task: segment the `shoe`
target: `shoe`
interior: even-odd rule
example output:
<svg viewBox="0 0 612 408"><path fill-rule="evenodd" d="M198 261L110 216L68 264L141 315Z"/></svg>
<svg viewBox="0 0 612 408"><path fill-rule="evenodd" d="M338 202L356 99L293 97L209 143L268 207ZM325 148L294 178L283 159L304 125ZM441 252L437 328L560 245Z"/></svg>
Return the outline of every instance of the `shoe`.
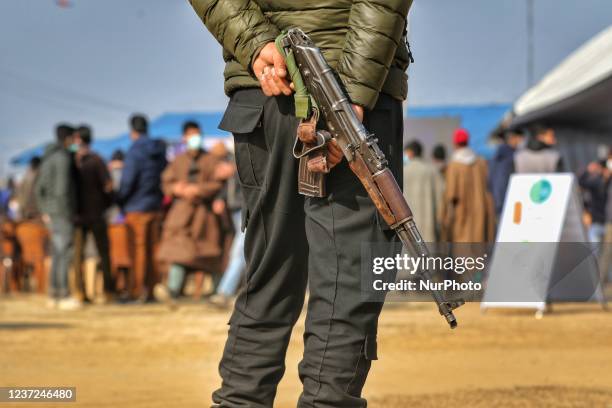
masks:
<svg viewBox="0 0 612 408"><path fill-rule="evenodd" d="M77 299L69 297L70 298L65 298L60 300L58 303L58 309L64 311L72 311L81 309L83 307L83 303Z"/></svg>
<svg viewBox="0 0 612 408"><path fill-rule="evenodd" d="M56 309L58 306L58 300L54 298L49 298L46 302L46 303L45 307L48 309Z"/></svg>
<svg viewBox="0 0 612 408"><path fill-rule="evenodd" d="M208 302L213 305L222 309L229 309L231 305L232 301L233 300L229 297L225 295L219 294L214 294L207 299Z"/></svg>
<svg viewBox="0 0 612 408"><path fill-rule="evenodd" d="M124 292L119 293L116 299L118 304L127 304L131 302L131 299L129 293L126 291L122 291Z"/></svg>
<svg viewBox="0 0 612 408"><path fill-rule="evenodd" d="M105 305L114 303L118 302L118 301L117 297L113 294L109 293L104 293L104 294L96 298L95 297L94 303L98 305Z"/></svg>
<svg viewBox="0 0 612 408"><path fill-rule="evenodd" d="M160 302L167 302L171 297L171 295L168 289L164 284L159 283L154 286L153 291L153 295L156 300Z"/></svg>
<svg viewBox="0 0 612 408"><path fill-rule="evenodd" d="M153 295L155 299L159 302L167 304L171 308L176 308L176 302L166 285L159 283L154 286L153 291Z"/></svg>
<svg viewBox="0 0 612 408"><path fill-rule="evenodd" d="M78 293L74 295L74 298L84 304L91 304L92 302L93 301L89 298L88 298L86 294L82 293Z"/></svg>

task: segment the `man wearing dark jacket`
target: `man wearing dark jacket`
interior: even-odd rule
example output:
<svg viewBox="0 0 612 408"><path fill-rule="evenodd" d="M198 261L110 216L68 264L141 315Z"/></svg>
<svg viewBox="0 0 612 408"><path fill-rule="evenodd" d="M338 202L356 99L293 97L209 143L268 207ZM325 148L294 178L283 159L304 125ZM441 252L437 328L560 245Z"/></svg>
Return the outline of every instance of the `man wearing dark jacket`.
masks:
<svg viewBox="0 0 612 408"><path fill-rule="evenodd" d="M112 183L107 167L101 157L91 150L92 134L91 129L87 126L80 126L76 132L75 142L79 146L76 156L76 162L78 178L78 204L77 221L75 237L75 250L74 265L76 285L81 297L86 301L85 289L82 264L86 240L89 233L93 235L100 261L100 266L103 273L105 296L105 302L112 296L113 286L109 253L109 242L105 214L111 203Z"/></svg>
<svg viewBox="0 0 612 408"><path fill-rule="evenodd" d="M74 228L73 224L77 206L76 172L73 156L68 149L73 143L74 129L68 125L62 124L56 127L56 143L48 146L43 157L38 178L35 187L37 202L45 223L49 226L51 234L52 263L50 281L50 297L49 306L64 309L74 309L80 306L79 302L69 296L68 278L69 266L72 261Z"/></svg>
<svg viewBox="0 0 612 408"><path fill-rule="evenodd" d="M234 134L236 162L245 204L243 222L245 227L246 286L236 300L224 353L219 368L223 384L212 396L216 407L272 407L278 383L283 375L285 354L293 326L301 311L308 281L310 293L304 338L305 348L299 372L304 387L298 407L366 407L361 394L372 361L377 358L377 322L383 304L361 302L361 242L388 242L392 235L378 220L376 209L345 160L337 164L326 177L328 195L324 198L305 198L297 192L297 162L291 154L298 121L294 114L294 103L286 67L273 42L282 30L298 26L318 45L343 84L358 116L369 130L376 134L401 186L403 120L402 104L407 92L406 71L410 58L405 41L406 18L412 0L320 1L298 2L287 0L190 0L196 12L223 47L225 90L231 99L219 127Z"/></svg>
<svg viewBox="0 0 612 408"><path fill-rule="evenodd" d="M165 144L159 140L150 139L147 134L148 130L148 121L143 115L134 115L130 120L130 136L133 142L125 157L124 166L117 198L126 216L126 223L132 231L134 239L132 251L132 257L134 262L130 287L130 296L135 299L147 300L152 298L152 291L156 281L153 259L153 248L158 236L158 224L163 194L161 190L161 174L166 165L166 151Z"/></svg>
<svg viewBox="0 0 612 408"><path fill-rule="evenodd" d="M605 182L606 189L605 210L605 229L603 239L601 245L600 257L599 261L601 283L603 288L609 281L610 271L610 266L612 263L612 150L609 154L606 165L602 170L602 175Z"/></svg>
<svg viewBox="0 0 612 408"><path fill-rule="evenodd" d="M591 217L591 224L588 231L589 240L598 246L603 239L605 233L606 213L606 209L608 196L609 174L605 169L605 163L595 162L591 162L587 167L586 171L581 174L578 181L585 194L585 209Z"/></svg>
<svg viewBox="0 0 612 408"><path fill-rule="evenodd" d="M523 133L519 131L501 131L497 134L501 142L496 151L490 163L489 176L489 189L493 197L495 208L495 213L498 217L502 211L510 176L514 171L514 158L516 150L522 143L524 139Z"/></svg>

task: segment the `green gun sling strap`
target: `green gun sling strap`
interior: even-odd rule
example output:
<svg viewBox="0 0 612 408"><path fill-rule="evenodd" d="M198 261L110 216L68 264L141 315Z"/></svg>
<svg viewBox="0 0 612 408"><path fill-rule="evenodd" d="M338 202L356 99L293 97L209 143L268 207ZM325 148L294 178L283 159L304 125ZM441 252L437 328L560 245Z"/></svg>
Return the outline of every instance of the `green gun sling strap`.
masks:
<svg viewBox="0 0 612 408"><path fill-rule="evenodd" d="M312 108L313 102L304 83L292 51L286 52L283 46L283 40L287 33L283 33L276 38L275 42L278 52L284 57L289 75L294 85L295 113L296 117L303 119L309 118Z"/></svg>

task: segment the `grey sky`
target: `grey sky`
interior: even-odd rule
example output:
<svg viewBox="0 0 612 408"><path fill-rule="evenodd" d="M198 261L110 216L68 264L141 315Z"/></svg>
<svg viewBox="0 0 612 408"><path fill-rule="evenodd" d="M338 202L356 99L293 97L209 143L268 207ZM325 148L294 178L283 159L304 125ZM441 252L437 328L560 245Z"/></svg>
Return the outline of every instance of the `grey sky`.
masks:
<svg viewBox="0 0 612 408"><path fill-rule="evenodd" d="M61 120L92 123L97 137L109 137L125 130L126 118L135 109L153 117L165 111L198 110L222 110L227 102L222 89L222 63L219 46L206 31L185 0L72 0L73 6L67 9L58 8L54 0L1 0L0 5L0 161L3 167L9 156L22 149L51 139L54 124ZM410 104L423 106L496 103L509 103L526 89L526 71L525 0L415 0L410 33L417 62L411 69ZM536 51L535 70L537 79L590 37L612 23L612 0L536 0Z"/></svg>

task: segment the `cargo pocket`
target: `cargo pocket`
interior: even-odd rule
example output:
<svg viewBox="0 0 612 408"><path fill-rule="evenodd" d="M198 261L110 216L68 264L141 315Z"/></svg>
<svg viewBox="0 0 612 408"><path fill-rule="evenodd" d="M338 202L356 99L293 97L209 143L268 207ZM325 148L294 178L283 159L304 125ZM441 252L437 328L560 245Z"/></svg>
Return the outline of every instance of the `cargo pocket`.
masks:
<svg viewBox="0 0 612 408"><path fill-rule="evenodd" d="M354 396L360 396L371 366L371 362L378 359L377 354L377 345L376 334L368 334L363 342L359 353L359 357L352 380L350 382L347 388L347 394Z"/></svg>
<svg viewBox="0 0 612 408"><path fill-rule="evenodd" d="M268 157L268 149L265 139L262 126L263 109L263 105L250 105L243 103L237 103L231 100L219 125L220 129L228 131L232 133L234 137L235 155L238 172L238 177L242 185L248 187L261 187L265 174Z"/></svg>
<svg viewBox="0 0 612 408"><path fill-rule="evenodd" d="M255 204L258 199L265 176L268 159L268 148L262 126L263 112L263 104L249 104L242 102L230 101L230 102L219 125L220 129L232 132L234 139L234 149L238 178L242 188L243 204L241 230L244 231L247 226Z"/></svg>

